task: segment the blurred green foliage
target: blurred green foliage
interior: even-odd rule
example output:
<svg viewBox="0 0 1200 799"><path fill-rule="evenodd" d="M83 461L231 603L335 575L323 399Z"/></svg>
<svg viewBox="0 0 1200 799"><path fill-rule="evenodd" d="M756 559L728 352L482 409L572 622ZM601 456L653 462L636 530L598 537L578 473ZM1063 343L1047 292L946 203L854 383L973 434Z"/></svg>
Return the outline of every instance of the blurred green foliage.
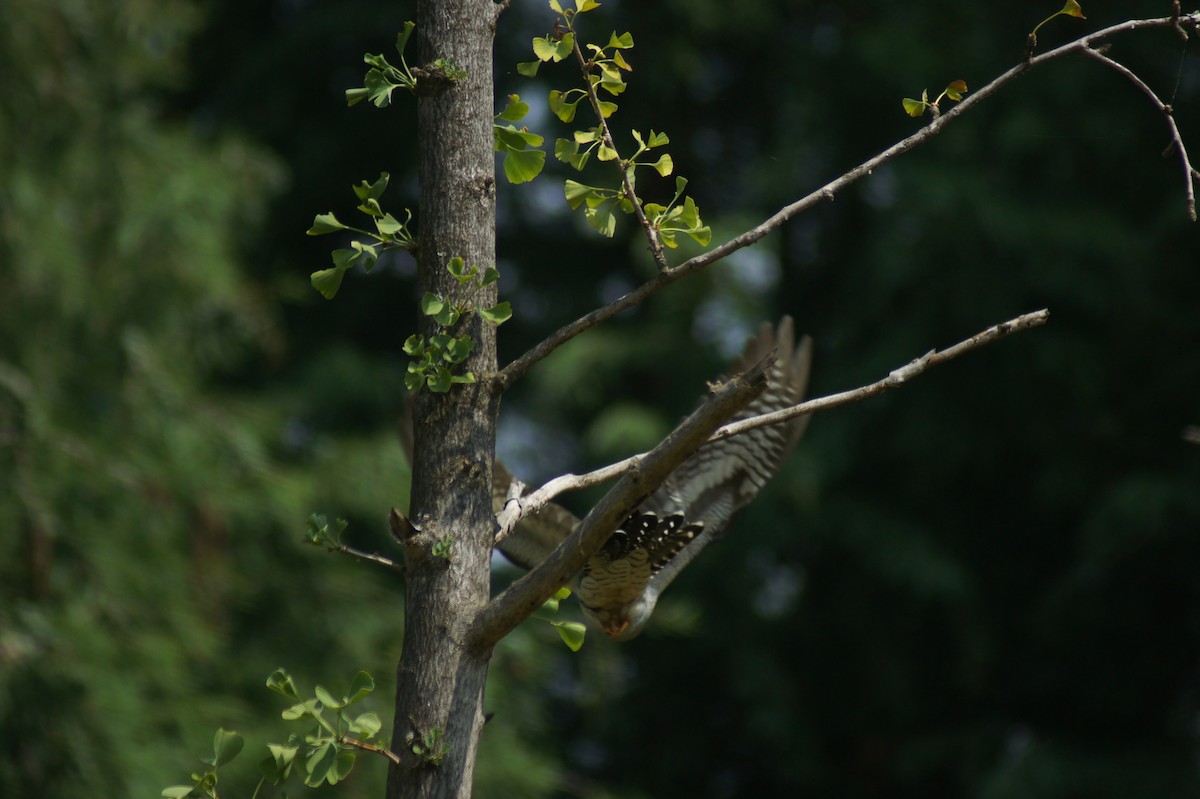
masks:
<svg viewBox="0 0 1200 799"><path fill-rule="evenodd" d="M686 410L758 322L789 312L816 339L815 394L852 387L1002 319L1048 305L1052 322L929 374L902 391L817 418L783 475L670 589L643 637L619 648L592 635L578 656L567 653L548 624L523 627L498 647L489 687L476 795L505 796L1200 797L1196 760L1200 661L1200 448L1180 440L1185 425L1200 423L1197 227L1184 222L1181 175L1156 112L1118 76L1082 59L1029 75L935 139L767 240L561 349L505 399L500 451L526 480L599 464L642 447ZM419 313L411 259L392 252L326 304L307 284L330 248L302 234L317 211L353 216L346 185L387 170L394 207L415 206L414 103L346 109L344 91L361 81L361 53L383 51L416 9L371 3L4 0L0 45L0 507L11 533L0 538L0 796L154 795L192 770L218 727L240 730L256 758L282 725L264 678L282 665L308 685L366 668L380 681L371 708L386 721L402 620L399 577L301 544L311 511L349 519L348 544L389 554L386 509L406 504L407 467L395 438L406 364L401 348ZM900 98L959 77L974 90L1020 58L1029 29L1056 8L1029 1L1009 8L934 0L906 3L667 0L656 4L608 3L579 22L585 38L632 30L637 44L613 129L670 130L672 156L719 242L916 129ZM654 273L637 228L622 217L612 240L599 237L561 199L566 166L548 160L547 175L521 187L500 183L500 288L515 310L501 334L502 360ZM554 21L541 0L513 3L497 30L497 112L513 93L532 106L522 124L546 138L568 135L544 103L551 84L515 72ZM1122 38L1111 51L1173 102L1183 135L1200 150L1200 70L1169 32ZM1096 1L1039 32L1040 48L1131 16L1161 16L1165 3ZM362 760L338 796L379 797L384 765ZM248 794L258 776L230 771L221 788ZM671 197L672 181L644 178L638 189Z"/></svg>

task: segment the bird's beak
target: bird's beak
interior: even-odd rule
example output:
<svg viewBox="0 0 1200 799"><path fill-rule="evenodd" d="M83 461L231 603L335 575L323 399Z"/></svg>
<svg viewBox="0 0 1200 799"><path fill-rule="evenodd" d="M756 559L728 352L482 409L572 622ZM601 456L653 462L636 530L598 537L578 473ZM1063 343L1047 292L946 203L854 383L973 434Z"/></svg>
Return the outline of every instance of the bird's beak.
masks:
<svg viewBox="0 0 1200 799"><path fill-rule="evenodd" d="M629 626L629 620L625 619L618 624L612 624L606 625L603 629L606 634L611 638L617 641L619 638Z"/></svg>

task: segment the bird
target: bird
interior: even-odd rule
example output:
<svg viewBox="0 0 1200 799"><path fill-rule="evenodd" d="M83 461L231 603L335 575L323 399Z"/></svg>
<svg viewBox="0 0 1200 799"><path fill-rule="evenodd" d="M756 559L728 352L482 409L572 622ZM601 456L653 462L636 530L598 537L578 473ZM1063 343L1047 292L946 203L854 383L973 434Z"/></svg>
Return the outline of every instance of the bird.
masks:
<svg viewBox="0 0 1200 799"><path fill-rule="evenodd" d="M664 590L703 549L725 535L735 514L753 499L788 458L806 428L809 417L804 415L702 446L674 470L662 484L632 512L568 583L589 623L617 641L628 641L642 632ZM741 356L730 367L731 374L741 373L774 351L775 362L770 371L767 389L737 414L731 421L749 418L796 405L804 398L811 364L812 342L807 336L796 342L792 318L784 315L776 327L767 322L748 341ZM521 519L511 534L496 545L506 558L527 570L537 565L577 527L581 520L561 505L549 502L536 513ZM513 477L498 460L493 471L493 503L498 513L508 499Z"/></svg>

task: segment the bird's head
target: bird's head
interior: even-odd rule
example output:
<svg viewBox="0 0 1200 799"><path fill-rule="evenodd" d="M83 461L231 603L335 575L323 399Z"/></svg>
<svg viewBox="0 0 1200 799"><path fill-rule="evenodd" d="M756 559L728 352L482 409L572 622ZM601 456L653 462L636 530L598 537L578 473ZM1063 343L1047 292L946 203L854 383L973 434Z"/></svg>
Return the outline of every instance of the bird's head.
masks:
<svg viewBox="0 0 1200 799"><path fill-rule="evenodd" d="M639 635L652 613L656 604L657 596L648 590L641 595L626 604L595 607L581 604L585 617L592 626L599 629L611 638L618 641L628 641Z"/></svg>

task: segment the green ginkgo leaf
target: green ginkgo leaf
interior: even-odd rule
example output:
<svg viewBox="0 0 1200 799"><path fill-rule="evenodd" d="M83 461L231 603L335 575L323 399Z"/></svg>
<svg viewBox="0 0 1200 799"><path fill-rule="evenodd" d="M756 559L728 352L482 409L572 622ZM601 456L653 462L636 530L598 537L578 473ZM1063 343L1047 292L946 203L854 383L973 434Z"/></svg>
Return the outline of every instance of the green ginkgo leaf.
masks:
<svg viewBox="0 0 1200 799"><path fill-rule="evenodd" d="M562 640L573 652L577 652L582 646L584 642L586 634L586 628L583 624L576 622L556 622L549 622L556 628Z"/></svg>
<svg viewBox="0 0 1200 799"><path fill-rule="evenodd" d="M433 316L441 312L445 308L446 303L444 298L431 292L426 292L421 299L420 305L422 312L426 315Z"/></svg>
<svg viewBox="0 0 1200 799"><path fill-rule="evenodd" d="M628 49L634 47L634 41L631 32L627 32L619 36L615 32L611 34L610 39L606 47L618 49Z"/></svg>
<svg viewBox="0 0 1200 799"><path fill-rule="evenodd" d="M314 222L306 234L312 236L322 235L348 229L346 225L337 220L334 214L330 212L331 213L316 215Z"/></svg>
<svg viewBox="0 0 1200 799"><path fill-rule="evenodd" d="M479 311L481 317L495 325L499 325L511 318L512 314L511 304L506 301L497 304L489 308L484 308Z"/></svg>
<svg viewBox="0 0 1200 799"><path fill-rule="evenodd" d="M506 106L497 116L497 118L513 122L518 121L524 117L529 111L529 105L521 101L519 95L513 94L508 96Z"/></svg>
<svg viewBox="0 0 1200 799"><path fill-rule="evenodd" d="M545 162L545 152L538 150L514 150L506 153L503 163L503 169L506 177L511 184L518 184L528 182L534 179L541 172Z"/></svg>
<svg viewBox="0 0 1200 799"><path fill-rule="evenodd" d="M314 272L310 276L311 285L316 290L326 299L333 299L340 287L345 273L344 269L335 267Z"/></svg>

